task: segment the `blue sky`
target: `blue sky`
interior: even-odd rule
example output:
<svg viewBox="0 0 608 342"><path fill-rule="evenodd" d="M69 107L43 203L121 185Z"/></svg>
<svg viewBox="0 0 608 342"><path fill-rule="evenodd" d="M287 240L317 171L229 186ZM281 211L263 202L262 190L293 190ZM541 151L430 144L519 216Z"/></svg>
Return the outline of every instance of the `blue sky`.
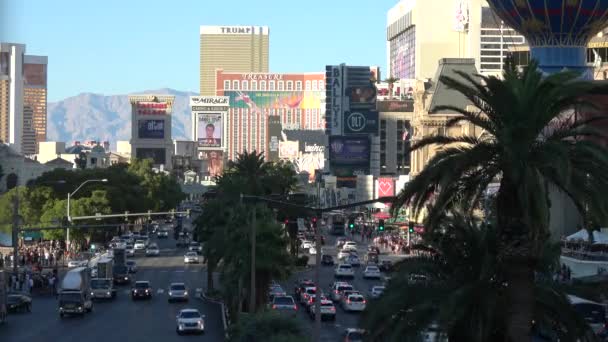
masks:
<svg viewBox="0 0 608 342"><path fill-rule="evenodd" d="M386 12L399 0L311 0L301 1L279 0L82 0L0 0L0 41L26 44L27 54L47 55L49 59L48 79L49 101L55 101L84 92L118 94L166 87L197 92L199 88L199 25L265 25L270 27L270 70L274 72L304 72L323 71L326 64L380 65L384 76L386 60Z"/></svg>

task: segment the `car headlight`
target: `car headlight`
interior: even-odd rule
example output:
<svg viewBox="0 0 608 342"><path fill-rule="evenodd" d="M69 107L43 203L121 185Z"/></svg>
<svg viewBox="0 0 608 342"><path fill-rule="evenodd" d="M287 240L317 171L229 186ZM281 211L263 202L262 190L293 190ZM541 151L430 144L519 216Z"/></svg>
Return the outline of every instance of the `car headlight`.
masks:
<svg viewBox="0 0 608 342"><path fill-rule="evenodd" d="M124 280L128 280L128 277L124 277Z"/></svg>
<svg viewBox="0 0 608 342"><path fill-rule="evenodd" d="M111 292L109 291L108 290L106 294L109 296L111 295Z"/></svg>
<svg viewBox="0 0 608 342"><path fill-rule="evenodd" d="M188 291L185 291L184 294L185 295L187 296L188 295Z"/></svg>
<svg viewBox="0 0 608 342"><path fill-rule="evenodd" d="M169 296L172 296L173 295L171 291L169 291Z"/></svg>
<svg viewBox="0 0 608 342"><path fill-rule="evenodd" d="M82 311L82 307L80 305L77 309L80 311Z"/></svg>
<svg viewBox="0 0 608 342"><path fill-rule="evenodd" d="M95 295L94 294L94 292L91 292L91 296Z"/></svg>

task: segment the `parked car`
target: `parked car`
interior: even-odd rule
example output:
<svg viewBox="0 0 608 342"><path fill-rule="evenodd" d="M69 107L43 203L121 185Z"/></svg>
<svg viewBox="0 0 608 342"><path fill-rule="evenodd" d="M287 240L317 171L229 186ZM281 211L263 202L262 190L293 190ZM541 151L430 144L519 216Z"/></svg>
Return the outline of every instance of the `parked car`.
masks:
<svg viewBox="0 0 608 342"><path fill-rule="evenodd" d="M20 293L9 293L7 297L7 303L6 301L7 308L8 313L20 312L31 312L32 304L32 298L26 294Z"/></svg>

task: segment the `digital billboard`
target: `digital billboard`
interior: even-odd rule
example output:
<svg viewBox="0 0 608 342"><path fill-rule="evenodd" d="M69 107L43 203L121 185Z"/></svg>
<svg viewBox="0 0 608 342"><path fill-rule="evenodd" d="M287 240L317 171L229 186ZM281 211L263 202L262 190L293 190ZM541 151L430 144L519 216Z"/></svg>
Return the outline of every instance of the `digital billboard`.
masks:
<svg viewBox="0 0 608 342"><path fill-rule="evenodd" d="M208 151L199 151L199 159L207 161L207 171L211 177L221 176L224 166L223 151L219 150L212 150Z"/></svg>
<svg viewBox="0 0 608 342"><path fill-rule="evenodd" d="M138 120L138 137L141 139L164 139L164 120Z"/></svg>
<svg viewBox="0 0 608 342"><path fill-rule="evenodd" d="M224 94L230 98L230 103L232 108L248 108L254 110L261 108L274 109L308 109L321 108L324 104L326 94L322 91L225 91Z"/></svg>
<svg viewBox="0 0 608 342"><path fill-rule="evenodd" d="M224 126L222 113L197 113L197 139L199 147L222 147L223 132Z"/></svg>
<svg viewBox="0 0 608 342"><path fill-rule="evenodd" d="M27 88L27 86L37 86L46 87L47 83L47 71L46 73L47 65L45 64L41 64L23 63L23 72L24 84Z"/></svg>
<svg viewBox="0 0 608 342"><path fill-rule="evenodd" d="M299 147L299 142L297 141L280 141L279 144L279 158L282 159L293 160L297 158L298 157Z"/></svg>
<svg viewBox="0 0 608 342"><path fill-rule="evenodd" d="M330 166L334 175L338 177L350 177L358 175L365 175L370 173L370 141L368 136L354 137L356 136L330 136L329 141L329 154Z"/></svg>
<svg viewBox="0 0 608 342"><path fill-rule="evenodd" d="M370 111L366 110L356 111L346 111L344 114L344 134L378 134L378 129L379 113L376 111Z"/></svg>
<svg viewBox="0 0 608 342"><path fill-rule="evenodd" d="M387 197L394 196L395 194L395 188L394 183L395 183L393 178L379 178L378 181L378 186L377 190L378 196L376 197Z"/></svg>
<svg viewBox="0 0 608 342"><path fill-rule="evenodd" d="M156 165L166 164L166 150L163 148L136 148L136 159L152 159Z"/></svg>

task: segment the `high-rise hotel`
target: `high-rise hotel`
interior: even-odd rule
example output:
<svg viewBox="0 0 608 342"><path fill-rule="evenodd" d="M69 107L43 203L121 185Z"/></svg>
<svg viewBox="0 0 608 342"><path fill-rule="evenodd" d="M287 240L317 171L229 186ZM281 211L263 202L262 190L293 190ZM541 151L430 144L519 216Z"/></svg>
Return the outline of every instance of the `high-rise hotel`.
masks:
<svg viewBox="0 0 608 342"><path fill-rule="evenodd" d="M17 152L27 155L37 154L37 146L39 142L46 140L47 114L47 57L25 55L26 46L22 44L0 43L0 141L10 145Z"/></svg>
<svg viewBox="0 0 608 342"><path fill-rule="evenodd" d="M216 69L222 69L227 72L249 73L254 72L268 72L269 66L269 29L265 26L200 26L200 94L204 96L212 96L216 94Z"/></svg>

